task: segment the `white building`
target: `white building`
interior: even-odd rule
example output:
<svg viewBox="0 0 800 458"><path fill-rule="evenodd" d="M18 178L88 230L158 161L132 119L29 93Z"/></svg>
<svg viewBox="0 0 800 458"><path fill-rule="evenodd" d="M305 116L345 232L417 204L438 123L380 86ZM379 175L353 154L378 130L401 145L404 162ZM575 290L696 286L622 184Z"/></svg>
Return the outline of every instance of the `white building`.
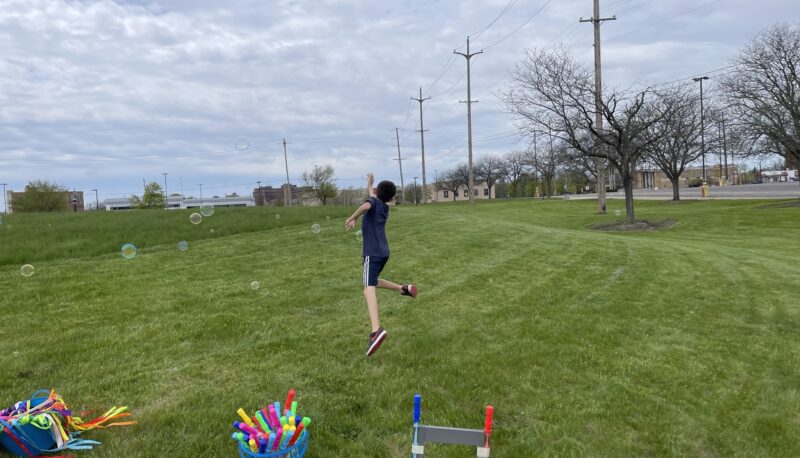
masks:
<svg viewBox="0 0 800 458"><path fill-rule="evenodd" d="M210 204L216 207L248 207L255 206L255 199L249 196L231 197L215 197L199 199L200 198L185 198L182 196L168 196L168 202L167 209L185 209L198 208L204 204ZM108 211L131 210L132 206L129 198L114 198L104 200L101 204Z"/></svg>

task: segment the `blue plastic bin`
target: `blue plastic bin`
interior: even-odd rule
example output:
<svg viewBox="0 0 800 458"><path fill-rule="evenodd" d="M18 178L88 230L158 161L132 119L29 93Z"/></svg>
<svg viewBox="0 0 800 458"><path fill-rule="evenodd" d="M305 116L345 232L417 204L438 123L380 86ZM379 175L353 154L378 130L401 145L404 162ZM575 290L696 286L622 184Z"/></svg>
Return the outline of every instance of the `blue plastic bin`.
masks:
<svg viewBox="0 0 800 458"><path fill-rule="evenodd" d="M239 457L241 458L302 458L307 450L309 438L309 434L306 429L300 439L292 446L282 450L271 452L267 452L262 454L258 453L254 453L246 446L240 442L239 445Z"/></svg>
<svg viewBox="0 0 800 458"><path fill-rule="evenodd" d="M17 437L33 455L41 455L56 448L56 442L50 429L44 430L37 427L31 424L27 424L22 426L17 425L13 426L12 431ZM7 451L16 456L21 456L25 457L29 456L9 435L4 432L0 432L0 443ZM31 398L31 406L38 405L46 401L48 398ZM0 425L0 430L2 430L5 425Z"/></svg>

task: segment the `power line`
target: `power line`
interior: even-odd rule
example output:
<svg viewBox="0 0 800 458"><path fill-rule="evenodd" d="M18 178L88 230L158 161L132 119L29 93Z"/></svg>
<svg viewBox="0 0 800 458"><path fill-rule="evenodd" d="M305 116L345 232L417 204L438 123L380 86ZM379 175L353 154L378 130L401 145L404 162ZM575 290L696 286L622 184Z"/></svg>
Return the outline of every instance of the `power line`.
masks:
<svg viewBox="0 0 800 458"><path fill-rule="evenodd" d="M691 13L716 3L717 3L723 0L712 0L696 7L680 12L674 15L657 22L642 26L637 28L612 37L606 40L607 42L612 41L639 31L645 30L672 20L684 15Z"/></svg>
<svg viewBox="0 0 800 458"><path fill-rule="evenodd" d="M516 4L517 0L511 0L492 21L480 31L476 33L470 34L473 36L473 40L477 41L479 37L495 24L500 18L504 15Z"/></svg>
<svg viewBox="0 0 800 458"><path fill-rule="evenodd" d="M535 13L526 19L526 20L510 33L499 40L489 45L484 47L483 49L489 49L501 43L507 39L515 34L540 14L542 10L550 4L553 0L547 0Z"/></svg>

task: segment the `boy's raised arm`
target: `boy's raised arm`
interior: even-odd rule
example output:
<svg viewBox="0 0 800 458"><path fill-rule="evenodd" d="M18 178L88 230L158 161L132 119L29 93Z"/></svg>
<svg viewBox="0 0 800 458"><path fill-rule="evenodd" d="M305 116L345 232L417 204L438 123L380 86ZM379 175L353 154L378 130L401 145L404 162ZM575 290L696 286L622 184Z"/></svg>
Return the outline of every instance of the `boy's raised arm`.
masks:
<svg viewBox="0 0 800 458"><path fill-rule="evenodd" d="M373 182L374 184L374 176L372 172L368 172L367 176L368 194L370 197L374 195Z"/></svg>
<svg viewBox="0 0 800 458"><path fill-rule="evenodd" d="M346 221L345 227L348 231L354 227L356 222L360 216L370 210L371 206L371 202L366 202L359 206L358 208Z"/></svg>

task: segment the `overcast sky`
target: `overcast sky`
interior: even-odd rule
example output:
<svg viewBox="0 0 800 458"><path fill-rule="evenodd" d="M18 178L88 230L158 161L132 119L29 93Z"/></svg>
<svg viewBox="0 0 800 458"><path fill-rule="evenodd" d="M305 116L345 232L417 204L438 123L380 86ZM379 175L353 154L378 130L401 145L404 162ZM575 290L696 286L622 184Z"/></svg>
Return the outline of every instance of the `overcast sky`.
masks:
<svg viewBox="0 0 800 458"><path fill-rule="evenodd" d="M378 179L400 181L394 128L399 127L405 184L421 174L418 103L410 100L423 87L425 126L427 178L466 159L466 105L466 60L451 51L464 46L467 34L473 36L471 51L484 50L472 63L473 129L475 158L525 147L516 139L513 117L503 111L496 97L525 48L551 46L562 41L582 61L592 66L592 26L577 19L592 17L592 0L427 0L423 1L155 0L118 1L2 0L0 7L0 181L19 191L30 179L48 179L78 190L100 189L100 198L141 194L142 180L162 182L166 171L169 190L196 196L201 182L204 196L234 192L249 194L257 181L276 186L285 181L282 139L287 139L289 173L292 183L315 164L333 164L340 187L362 185L365 172L374 171ZM602 16L617 15L619 20L602 24L604 85L626 87L719 74L739 48L756 33L779 21L798 21L798 0L603 0Z"/></svg>

